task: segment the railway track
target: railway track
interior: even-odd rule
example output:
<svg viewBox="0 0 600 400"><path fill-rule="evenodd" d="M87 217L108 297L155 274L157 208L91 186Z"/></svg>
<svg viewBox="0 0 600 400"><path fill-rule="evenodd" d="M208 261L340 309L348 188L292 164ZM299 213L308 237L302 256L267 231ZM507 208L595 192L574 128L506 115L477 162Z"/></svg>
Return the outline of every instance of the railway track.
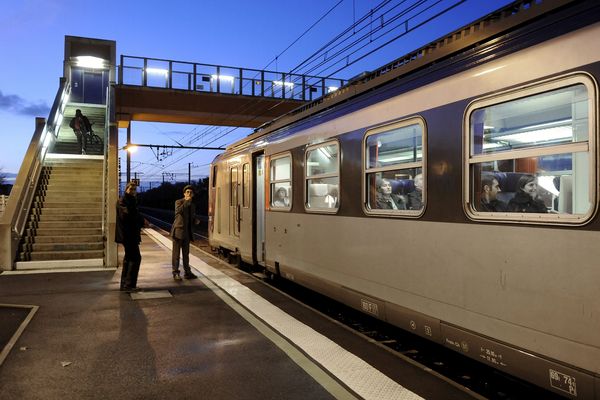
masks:
<svg viewBox="0 0 600 400"><path fill-rule="evenodd" d="M294 299L339 322L363 337L372 345L382 346L393 353L403 357L407 357L419 364L434 371L474 393L474 397L495 400L529 400L533 399L556 400L565 398L470 359L443 346L421 338L418 336L371 317L327 297L284 279L278 279L258 271L254 267L247 265L231 265L221 252L217 254L210 249L207 236L197 232L192 246L213 256L217 255L234 268L241 267L255 278L283 292ZM169 232L171 224L144 212L145 217L153 224Z"/></svg>

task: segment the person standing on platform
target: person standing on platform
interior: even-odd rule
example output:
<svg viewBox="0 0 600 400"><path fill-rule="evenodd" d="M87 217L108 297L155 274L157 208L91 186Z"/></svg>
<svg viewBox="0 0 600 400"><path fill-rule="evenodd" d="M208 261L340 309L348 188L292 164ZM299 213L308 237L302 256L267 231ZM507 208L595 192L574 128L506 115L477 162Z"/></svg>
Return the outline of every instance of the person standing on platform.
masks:
<svg viewBox="0 0 600 400"><path fill-rule="evenodd" d="M172 271L174 280L181 280L179 267L180 253L181 252L183 260L184 278L189 279L195 279L198 277L192 273L189 264L189 252L190 242L193 241L193 226L199 223L195 216L195 205L193 202L194 191L192 185L186 185L183 189L184 198L176 200L175 205L175 217L170 234L173 242L172 251Z"/></svg>
<svg viewBox="0 0 600 400"><path fill-rule="evenodd" d="M139 247L141 240L141 229L145 224L145 220L139 212L137 205L137 186L134 182L129 182L126 187L124 195L118 200L116 208L117 213L115 237L115 242L123 244L125 252L123 262L120 286L120 290L125 291L133 291L137 289L137 279L141 262L141 255Z"/></svg>
<svg viewBox="0 0 600 400"><path fill-rule="evenodd" d="M86 154L87 144L87 139L88 134L92 132L91 125L88 118L84 115L82 113L80 109L77 109L75 116L71 120L69 125L73 130L74 134L76 135L80 153L82 154Z"/></svg>

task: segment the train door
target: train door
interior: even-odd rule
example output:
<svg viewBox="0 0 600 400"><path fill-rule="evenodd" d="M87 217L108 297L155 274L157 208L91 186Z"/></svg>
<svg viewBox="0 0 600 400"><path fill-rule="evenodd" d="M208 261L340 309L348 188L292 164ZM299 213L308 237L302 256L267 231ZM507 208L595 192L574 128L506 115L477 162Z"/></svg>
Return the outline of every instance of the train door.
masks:
<svg viewBox="0 0 600 400"><path fill-rule="evenodd" d="M230 236L239 237L240 227L240 206L239 199L238 165L230 168L230 201L229 232Z"/></svg>
<svg viewBox="0 0 600 400"><path fill-rule="evenodd" d="M264 230L265 204L264 153L253 155L253 181L254 185L253 196L253 239L253 258L255 264L264 265L264 240L265 234Z"/></svg>

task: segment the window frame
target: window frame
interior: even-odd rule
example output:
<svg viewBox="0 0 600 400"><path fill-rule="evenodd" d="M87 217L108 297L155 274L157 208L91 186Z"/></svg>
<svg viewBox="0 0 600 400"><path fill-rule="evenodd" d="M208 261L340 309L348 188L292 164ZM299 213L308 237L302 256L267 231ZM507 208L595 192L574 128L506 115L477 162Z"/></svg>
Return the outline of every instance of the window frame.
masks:
<svg viewBox="0 0 600 400"><path fill-rule="evenodd" d="M404 218L419 218L424 214L427 204L427 126L424 118L419 115L409 117L405 118L373 127L366 130L363 136L361 153L362 152L361 168L362 182L361 188L362 202L362 207L364 214L372 216L382 216ZM422 202L423 207L419 210L396 210L374 209L370 207L368 196L368 175L374 173L398 170L409 170L407 169L420 168L423 179ZM420 125L422 132L421 142L422 148L422 154L421 161L394 164L390 166L367 168L367 155L366 151L367 139L371 136L384 133L391 130L406 127L411 125Z"/></svg>
<svg viewBox="0 0 600 400"><path fill-rule="evenodd" d="M289 151L285 152L270 156L268 162L268 201L267 205L269 211L286 212L290 212L293 205L293 195L294 191L293 186L293 160L292 153ZM289 205L286 207L273 207L272 202L273 200L272 195L273 197L272 188L273 184L283 183L285 182L289 182L289 187L290 189L288 195ZM290 172L289 179L284 179L272 180L272 168L273 162L277 160L284 158L289 158L290 162Z"/></svg>
<svg viewBox="0 0 600 400"><path fill-rule="evenodd" d="M548 79L474 99L468 105L465 110L463 122L463 209L468 218L476 221L532 224L563 225L573 226L586 224L593 218L597 211L598 186L597 145L596 140L598 121L596 110L598 102L598 85L594 78L588 73L579 71L554 78ZM586 152L589 158L588 175L589 199L591 206L585 214L535 213L501 212L485 212L476 210L474 202L475 198L475 188L472 188L472 166L486 162L512 160L549 155L571 154ZM502 151L495 154L486 154L472 155L471 146L472 142L471 131L471 116L476 110L562 89L580 84L584 85L588 92L588 103L587 107L588 117L588 141L582 141L537 147L522 148L515 150Z"/></svg>
<svg viewBox="0 0 600 400"><path fill-rule="evenodd" d="M250 208L250 172L249 163L247 162L242 164L242 208Z"/></svg>
<svg viewBox="0 0 600 400"><path fill-rule="evenodd" d="M304 155L304 176L303 180L304 186L304 208L306 212L311 213L335 214L339 211L341 202L341 147L338 139L328 139L328 140L320 143L309 145L305 148ZM334 178L338 177L338 196L337 205L335 208L315 207L308 207L308 181L316 179ZM316 175L308 176L308 162L307 158L309 151L310 151L333 144L337 145L336 168L336 173L325 173Z"/></svg>

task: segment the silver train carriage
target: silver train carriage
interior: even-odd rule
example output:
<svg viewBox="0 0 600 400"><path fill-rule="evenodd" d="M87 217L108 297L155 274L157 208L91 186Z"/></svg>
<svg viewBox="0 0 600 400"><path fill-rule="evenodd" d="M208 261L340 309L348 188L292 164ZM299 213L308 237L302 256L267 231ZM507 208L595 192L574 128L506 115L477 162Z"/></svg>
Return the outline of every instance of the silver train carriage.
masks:
<svg viewBox="0 0 600 400"><path fill-rule="evenodd" d="M209 220L210 243L270 272L316 290L362 311L508 373L571 398L600 399L600 240L598 152L598 100L600 73L600 5L595 1L518 1L265 126L216 157L211 166Z"/></svg>

